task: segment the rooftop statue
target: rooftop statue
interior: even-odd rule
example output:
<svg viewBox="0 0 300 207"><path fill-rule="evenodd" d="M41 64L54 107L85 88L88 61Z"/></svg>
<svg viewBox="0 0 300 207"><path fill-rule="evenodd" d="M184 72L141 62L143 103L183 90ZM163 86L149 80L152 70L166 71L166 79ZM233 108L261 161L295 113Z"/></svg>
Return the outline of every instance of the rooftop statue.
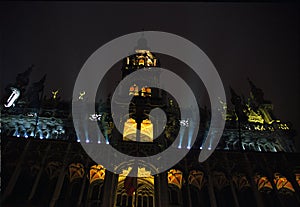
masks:
<svg viewBox="0 0 300 207"><path fill-rule="evenodd" d="M252 81L249 78L247 79L250 85L251 89L251 97L254 101L256 105L257 106L261 104L268 103L270 103L270 101L265 100L264 97L264 93L262 89L256 87Z"/></svg>
<svg viewBox="0 0 300 207"><path fill-rule="evenodd" d="M22 98L22 94L24 93L29 82L29 77L31 73L34 66L35 65L31 65L27 70L22 73L17 74L16 80L15 83L8 84L5 89L6 93L6 94L2 101L1 102L5 104L3 105L7 108L14 106L18 99Z"/></svg>
<svg viewBox="0 0 300 207"><path fill-rule="evenodd" d="M29 81L29 77L31 73L33 68L34 68L34 65L31 65L25 72L21 73L18 74L16 78L16 81L15 86L21 90L28 85ZM24 92L23 90L22 92Z"/></svg>
<svg viewBox="0 0 300 207"><path fill-rule="evenodd" d="M273 114L273 106L270 101L265 100L263 91L259 88L258 89L248 77L248 81L251 87L251 97L249 101L249 105L256 113L261 114L266 124L272 124L276 119Z"/></svg>
<svg viewBox="0 0 300 207"><path fill-rule="evenodd" d="M230 87L231 97L231 101L235 108L235 111L239 121L243 123L247 121L248 119L247 115L245 113L245 107L240 96L238 96L234 90Z"/></svg>
<svg viewBox="0 0 300 207"><path fill-rule="evenodd" d="M28 90L26 94L26 97L28 101L30 107L34 108L38 108L40 103L41 97L40 93L43 92L45 79L46 79L46 75L44 75L39 81L32 84Z"/></svg>

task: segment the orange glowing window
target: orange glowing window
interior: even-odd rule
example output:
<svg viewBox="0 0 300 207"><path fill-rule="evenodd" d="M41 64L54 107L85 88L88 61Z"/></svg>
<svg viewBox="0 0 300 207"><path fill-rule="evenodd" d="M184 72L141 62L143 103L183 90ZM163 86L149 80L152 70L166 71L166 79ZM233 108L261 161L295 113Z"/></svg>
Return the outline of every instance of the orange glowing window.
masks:
<svg viewBox="0 0 300 207"><path fill-rule="evenodd" d="M274 182L276 186L276 187L278 190L283 189L281 188L287 189L293 192L295 192L295 191L291 183L291 182L288 181L286 177L283 176L279 173L275 173L274 176Z"/></svg>
<svg viewBox="0 0 300 207"><path fill-rule="evenodd" d="M272 185L266 176L256 175L254 179L257 185L258 190L261 191L269 191L273 189Z"/></svg>
<svg viewBox="0 0 300 207"><path fill-rule="evenodd" d="M90 171L89 177L90 183L92 183L97 180L104 180L105 176L105 169L102 165L98 164L99 165L95 165L91 166Z"/></svg>
<svg viewBox="0 0 300 207"><path fill-rule="evenodd" d="M169 171L168 172L168 184L172 184L177 186L177 187L181 189L182 185L182 181L183 175L181 171L180 170L172 169Z"/></svg>
<svg viewBox="0 0 300 207"><path fill-rule="evenodd" d="M69 176L70 182L71 182L76 179L79 178L83 178L84 174L84 169L83 164L79 163L71 163L69 166Z"/></svg>
<svg viewBox="0 0 300 207"><path fill-rule="evenodd" d="M193 185L199 189L200 189L200 191L203 186L205 182L204 175L205 174L201 171L196 170L192 170L192 172L191 170L188 178L189 184Z"/></svg>
<svg viewBox="0 0 300 207"><path fill-rule="evenodd" d="M139 65L145 65L145 63L144 59L139 59L138 64Z"/></svg>

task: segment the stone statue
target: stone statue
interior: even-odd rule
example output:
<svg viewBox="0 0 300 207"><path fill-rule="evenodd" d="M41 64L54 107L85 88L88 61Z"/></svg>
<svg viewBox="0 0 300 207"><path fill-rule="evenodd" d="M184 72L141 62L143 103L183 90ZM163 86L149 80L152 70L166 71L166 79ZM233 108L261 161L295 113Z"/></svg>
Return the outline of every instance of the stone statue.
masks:
<svg viewBox="0 0 300 207"><path fill-rule="evenodd" d="M257 105L254 107L258 107L258 106L267 102L269 102L264 99L264 94L262 90L262 89L256 87L250 79L249 78L247 79L251 87L251 97L255 103L253 104Z"/></svg>
<svg viewBox="0 0 300 207"><path fill-rule="evenodd" d="M234 90L230 87L231 97L231 101L232 103L235 107L235 112L237 116L239 121L242 123L246 122L248 119L248 118L244 111L245 111L245 107L240 96L237 95Z"/></svg>
<svg viewBox="0 0 300 207"><path fill-rule="evenodd" d="M45 79L46 79L46 75L44 75L42 79L37 82L33 83L29 89L26 95L27 99L28 97L29 107L35 108L39 108L40 104L41 97L40 93L43 92Z"/></svg>
<svg viewBox="0 0 300 207"><path fill-rule="evenodd" d="M263 91L255 86L252 81L248 78L248 81L251 87L251 94L250 105L257 113L261 114L266 124L272 124L275 120L276 119L273 114L273 106L270 101L266 101L263 96L265 96L264 95Z"/></svg>
<svg viewBox="0 0 300 207"><path fill-rule="evenodd" d="M3 98L2 103L5 103L5 107L9 107L15 105L15 104L18 100L22 98L22 96L24 93L29 82L29 77L31 73L34 66L35 65L31 65L27 70L22 73L17 74L16 80L15 83L8 84L5 88L6 94Z"/></svg>
<svg viewBox="0 0 300 207"><path fill-rule="evenodd" d="M21 73L18 74L16 78L16 80L15 87L19 88L19 90L23 93L25 90L24 86L25 88L28 85L29 81L29 77L31 73L34 66L35 65L31 65L25 72Z"/></svg>

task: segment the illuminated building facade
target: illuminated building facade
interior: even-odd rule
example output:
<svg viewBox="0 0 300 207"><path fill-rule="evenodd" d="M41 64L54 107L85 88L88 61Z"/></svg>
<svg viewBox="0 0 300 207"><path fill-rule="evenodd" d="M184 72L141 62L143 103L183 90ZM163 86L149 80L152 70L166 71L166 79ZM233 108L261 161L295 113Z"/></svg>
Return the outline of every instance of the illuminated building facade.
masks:
<svg viewBox="0 0 300 207"><path fill-rule="evenodd" d="M96 163L88 157L78 142L92 142L84 125L81 134L76 135L73 125L68 104L59 100L59 90L54 90L50 99L44 99L42 89L43 81L36 82L30 90L35 92L31 99L23 94L28 82L30 70L25 73L19 74L13 88L17 88L22 93L17 96L15 90L8 87L8 93L3 102L8 106L1 109L1 145L2 163L1 178L2 206L93 206L168 207L191 206L245 207L262 206L291 207L300 205L300 154L295 152L293 140L294 132L289 123L283 122L273 116L271 102L264 100L262 90L258 88L250 81L251 91L249 99L243 100L231 89L231 100L234 105L224 116L226 127L217 149L205 163L198 163L198 156L209 125L209 111L200 108L201 117L200 130L195 144L191 146L189 139L182 139L177 148L191 149L186 157L173 167L165 172L152 176L151 169L139 167L138 172L140 177L136 179L127 176L131 170L130 166L122 168L122 173L118 175L108 171L100 163ZM96 105L99 109L97 114L88 114L78 122L97 121L105 137L105 143L98 140L98 144L110 144L120 151L134 156L150 156L171 146L179 131L179 126L183 126L185 130L180 134L181 138L189 137L193 130L188 117L179 117L179 110L176 102L166 92L139 84L138 80L134 84L124 88L132 98L129 113L123 115L119 123L114 123L111 118L109 101ZM136 54L125 58L122 67L122 78L139 69L151 70L151 67L159 66L159 60L149 50L136 50ZM152 119L150 111L156 107L162 108L168 116L159 120ZM163 133L159 134L160 121L167 123ZM83 90L78 96L78 102L85 101L85 93ZM116 124L120 125L123 130L122 134L115 129ZM221 99L220 104L227 108ZM191 113L193 109L185 109ZM9 102L15 98L15 102Z"/></svg>

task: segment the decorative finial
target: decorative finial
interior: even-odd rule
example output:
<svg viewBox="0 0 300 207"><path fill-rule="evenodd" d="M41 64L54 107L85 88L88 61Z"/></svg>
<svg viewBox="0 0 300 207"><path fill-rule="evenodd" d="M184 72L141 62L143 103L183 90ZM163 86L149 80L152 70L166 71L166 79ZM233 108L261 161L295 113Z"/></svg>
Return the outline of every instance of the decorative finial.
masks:
<svg viewBox="0 0 300 207"><path fill-rule="evenodd" d="M79 93L79 97L78 98L79 100L83 100L86 93L87 92L83 91Z"/></svg>
<svg viewBox="0 0 300 207"><path fill-rule="evenodd" d="M55 100L57 97L59 90L58 88L56 91L52 91L52 98Z"/></svg>
<svg viewBox="0 0 300 207"><path fill-rule="evenodd" d="M138 45L134 48L135 52L137 50L150 50L150 49L147 44L147 41L144 36L144 29L142 29L141 37L138 39L137 44Z"/></svg>

